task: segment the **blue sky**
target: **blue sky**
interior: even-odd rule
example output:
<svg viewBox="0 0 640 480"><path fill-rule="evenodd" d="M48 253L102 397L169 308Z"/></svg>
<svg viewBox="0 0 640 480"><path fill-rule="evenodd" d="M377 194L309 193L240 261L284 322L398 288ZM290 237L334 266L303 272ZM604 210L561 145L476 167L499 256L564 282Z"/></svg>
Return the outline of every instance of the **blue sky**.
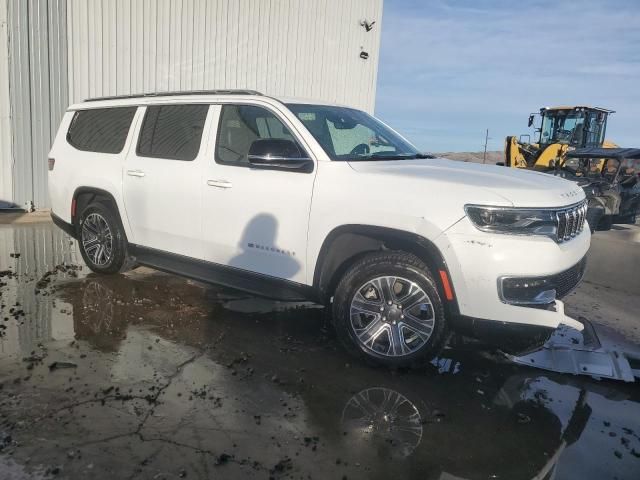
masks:
<svg viewBox="0 0 640 480"><path fill-rule="evenodd" d="M385 0L375 113L425 151L481 151L484 140L484 130L489 127L489 150L502 150L505 135L529 133L527 115L543 106L565 104L589 104L617 110L610 118L607 137L622 146L640 146L639 123L636 116L640 115L640 16L640 0L508 1Z"/></svg>

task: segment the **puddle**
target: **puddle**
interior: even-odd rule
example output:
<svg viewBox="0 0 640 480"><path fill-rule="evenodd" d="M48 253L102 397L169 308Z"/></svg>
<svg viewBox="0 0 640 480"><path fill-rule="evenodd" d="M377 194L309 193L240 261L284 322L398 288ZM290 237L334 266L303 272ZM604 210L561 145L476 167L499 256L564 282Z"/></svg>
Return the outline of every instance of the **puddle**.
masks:
<svg viewBox="0 0 640 480"><path fill-rule="evenodd" d="M0 324L5 325L0 340L0 471L12 478L313 478L534 479L637 478L640 470L640 393L636 386L549 373L508 364L481 352L447 350L432 366L416 371L390 371L365 367L344 354L324 324L321 310L307 305L290 305L257 299L227 289L207 287L180 278L142 269L119 276L95 276L86 270L55 269L58 265L82 265L74 244L51 225L0 227L0 269L15 272L0 279ZM51 270L49 284L35 286Z"/></svg>

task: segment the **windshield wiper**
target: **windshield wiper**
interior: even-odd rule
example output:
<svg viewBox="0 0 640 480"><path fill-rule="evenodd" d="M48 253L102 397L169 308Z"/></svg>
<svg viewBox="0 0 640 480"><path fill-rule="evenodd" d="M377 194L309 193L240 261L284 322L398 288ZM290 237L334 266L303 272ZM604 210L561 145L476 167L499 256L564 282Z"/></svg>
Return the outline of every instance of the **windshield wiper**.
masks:
<svg viewBox="0 0 640 480"><path fill-rule="evenodd" d="M351 159L351 161L360 161L383 160L400 160L417 159L421 159L436 158L434 155L420 153L416 154L391 154L383 152L379 152L368 155Z"/></svg>

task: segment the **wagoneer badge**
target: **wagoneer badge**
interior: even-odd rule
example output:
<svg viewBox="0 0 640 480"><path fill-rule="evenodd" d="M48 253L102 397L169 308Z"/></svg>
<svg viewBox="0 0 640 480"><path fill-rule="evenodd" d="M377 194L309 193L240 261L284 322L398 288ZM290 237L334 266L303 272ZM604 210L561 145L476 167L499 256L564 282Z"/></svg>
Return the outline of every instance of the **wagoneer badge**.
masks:
<svg viewBox="0 0 640 480"><path fill-rule="evenodd" d="M580 190L574 190L572 191L566 192L561 194L561 197L568 198L573 198L577 196L578 196Z"/></svg>

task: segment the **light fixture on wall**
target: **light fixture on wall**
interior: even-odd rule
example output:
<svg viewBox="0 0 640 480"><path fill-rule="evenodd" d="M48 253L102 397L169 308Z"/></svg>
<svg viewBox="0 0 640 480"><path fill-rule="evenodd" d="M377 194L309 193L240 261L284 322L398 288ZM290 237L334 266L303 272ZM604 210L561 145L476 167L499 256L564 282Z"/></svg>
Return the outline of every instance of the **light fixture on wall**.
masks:
<svg viewBox="0 0 640 480"><path fill-rule="evenodd" d="M365 19L361 21L360 24L367 32L371 31L376 22L374 21L370 22L370 23Z"/></svg>

